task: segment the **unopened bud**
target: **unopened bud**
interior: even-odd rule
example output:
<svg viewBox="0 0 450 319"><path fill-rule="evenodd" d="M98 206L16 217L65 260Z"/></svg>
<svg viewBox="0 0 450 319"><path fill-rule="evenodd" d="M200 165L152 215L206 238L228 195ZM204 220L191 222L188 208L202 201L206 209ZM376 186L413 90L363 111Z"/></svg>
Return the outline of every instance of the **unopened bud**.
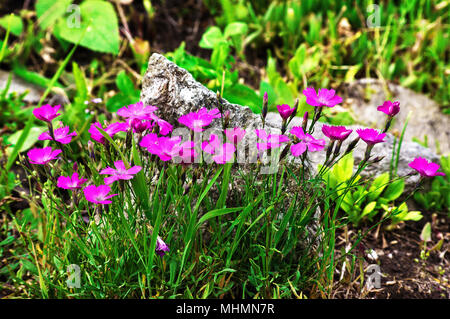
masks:
<svg viewBox="0 0 450 319"><path fill-rule="evenodd" d="M298 108L299 102L299 100L298 97L295 101L293 108L294 106L294 110L289 119L290 122L295 116L296 116Z"/></svg>
<svg viewBox="0 0 450 319"><path fill-rule="evenodd" d="M357 138L352 141L348 146L345 152L345 154L347 154L351 152L356 146L360 139L358 136Z"/></svg>
<svg viewBox="0 0 450 319"><path fill-rule="evenodd" d="M263 98L263 100L262 115L263 121L265 120L268 110L268 95L266 91Z"/></svg>
<svg viewBox="0 0 450 319"><path fill-rule="evenodd" d="M305 112L303 118L302 127L304 132L306 132L306 129L308 121L308 112Z"/></svg>
<svg viewBox="0 0 450 319"><path fill-rule="evenodd" d="M377 163L384 159L385 156L379 156L375 157L372 161L372 164Z"/></svg>

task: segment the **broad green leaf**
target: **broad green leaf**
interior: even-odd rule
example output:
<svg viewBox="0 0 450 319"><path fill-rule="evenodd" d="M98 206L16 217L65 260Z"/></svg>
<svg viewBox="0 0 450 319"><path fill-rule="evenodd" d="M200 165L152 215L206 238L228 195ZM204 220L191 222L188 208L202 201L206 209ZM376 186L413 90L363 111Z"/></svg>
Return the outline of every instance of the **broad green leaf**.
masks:
<svg viewBox="0 0 450 319"><path fill-rule="evenodd" d="M334 173L338 181L338 183L343 182L349 180L353 173L353 168L354 164L353 153L351 152L345 156L337 163L335 165L333 169L333 173Z"/></svg>
<svg viewBox="0 0 450 319"><path fill-rule="evenodd" d="M253 112L257 114L261 113L261 107L262 101L259 97L254 90L242 84L238 83L230 87L225 87L224 91L224 95L223 97L231 103L240 104L238 105L248 106Z"/></svg>
<svg viewBox="0 0 450 319"><path fill-rule="evenodd" d="M395 181L394 181L388 185L383 194L383 198L385 198L389 201L393 201L397 199L403 192L405 185L404 180L400 179Z"/></svg>
<svg viewBox="0 0 450 319"><path fill-rule="evenodd" d="M198 45L202 48L208 49L212 49L216 46L215 45L224 40L223 34L222 33L219 27L215 26L211 26L213 27L208 28L204 34L203 35Z"/></svg>
<svg viewBox="0 0 450 319"><path fill-rule="evenodd" d="M119 32L117 16L112 4L108 2L99 0L84 1L80 6L81 18L80 27L69 27L65 19L59 20L54 31L56 35L72 43L76 43L81 39L80 45L95 51L116 54L119 52ZM81 40L85 29L86 32Z"/></svg>
<svg viewBox="0 0 450 319"><path fill-rule="evenodd" d="M31 128L27 138L19 150L19 152L22 152L27 150L33 146L38 140L39 135L49 129L46 127L38 127L36 126ZM23 132L23 130L21 130L16 132L8 137L8 142L14 145L16 145L20 137Z"/></svg>
<svg viewBox="0 0 450 319"><path fill-rule="evenodd" d="M389 179L389 172L388 174L387 172L382 174L375 178L371 185L369 189L369 193L368 197L370 201L372 201L379 197L380 195L386 187L388 183Z"/></svg>
<svg viewBox="0 0 450 319"><path fill-rule="evenodd" d="M57 0L59 1L51 0L37 0L35 7L38 19L38 23L41 28L45 29L55 24L57 20L63 16L67 11L73 0Z"/></svg>
<svg viewBox="0 0 450 319"><path fill-rule="evenodd" d="M23 30L23 23L21 18L13 14L8 15L4 16L0 19L0 26L6 29L8 29L9 27L10 32L16 36L20 36Z"/></svg>
<svg viewBox="0 0 450 319"><path fill-rule="evenodd" d="M361 218L372 213L373 212L375 208L377 203L375 202L377 201L373 201L371 202L365 206L365 207L361 215Z"/></svg>
<svg viewBox="0 0 450 319"><path fill-rule="evenodd" d="M427 222L424 227L421 233L420 237L422 241L427 242L431 241L431 226L430 222Z"/></svg>
<svg viewBox="0 0 450 319"><path fill-rule="evenodd" d="M123 71L120 71L116 78L116 84L117 86L123 93L130 94L134 93L135 89L134 84L131 79L127 76L126 72L122 70Z"/></svg>
<svg viewBox="0 0 450 319"><path fill-rule="evenodd" d="M225 65L230 53L230 47L228 43L224 42L218 42L214 47L211 56L211 62L213 66L214 66L216 70L222 70L225 66Z"/></svg>
<svg viewBox="0 0 450 319"><path fill-rule="evenodd" d="M225 38L232 37L230 36L242 35L246 34L248 30L248 27L246 23L240 22L234 22L227 25L224 31L224 34Z"/></svg>

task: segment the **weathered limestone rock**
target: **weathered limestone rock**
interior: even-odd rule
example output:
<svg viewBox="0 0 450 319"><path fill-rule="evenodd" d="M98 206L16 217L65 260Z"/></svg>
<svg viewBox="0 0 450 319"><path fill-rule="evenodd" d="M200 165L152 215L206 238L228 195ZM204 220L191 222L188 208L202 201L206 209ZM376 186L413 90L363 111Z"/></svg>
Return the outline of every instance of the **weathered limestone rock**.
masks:
<svg viewBox="0 0 450 319"><path fill-rule="evenodd" d="M414 136L422 141L426 135L428 138L428 145L432 150L437 151L436 144L436 140L440 146L440 151L444 154L450 154L450 116L443 114L436 102L424 95L398 85L391 83L386 83L386 87L381 80L367 78L358 80L351 83L343 85L341 95L348 98L344 101L349 104L358 123L369 126L382 127L385 119L382 113L377 111L377 106L381 105L387 99L386 88L390 93L392 101L400 101L401 110L391 128L401 131L409 112L412 112L405 133L404 140L410 142Z"/></svg>
<svg viewBox="0 0 450 319"><path fill-rule="evenodd" d="M30 103L34 103L38 102L41 96L44 92L44 89L36 85L30 83L12 74L11 83L8 92L9 93L13 92L17 92L18 94L22 94L23 92L28 91L28 94L24 97L24 101ZM2 70L0 70L0 91L4 90L7 84L10 73Z"/></svg>
<svg viewBox="0 0 450 319"><path fill-rule="evenodd" d="M189 112L196 111L202 107L213 108L217 107L217 101L216 94L205 87L195 80L190 73L171 62L161 55L155 53L150 58L147 71L144 78L140 100L149 105L156 105L160 116L178 127L177 118ZM229 110L231 114L229 127L243 127L250 133L255 128L261 128L262 124L259 115L254 114L249 108L227 102L223 99L222 104L225 110ZM420 156L436 162L440 158L431 150L413 142L403 142L401 154L398 166L398 174L402 176L412 172L407 163L412 161L414 157ZM388 133L385 143L376 144L372 152L380 156L385 156L383 160L371 166L366 170L364 174L378 174L388 171L392 152L394 137ZM275 113L269 113L266 120L266 128L273 133L279 133L281 126L281 117ZM314 168L324 160L325 152L309 153ZM354 152L355 160L363 159L366 144L360 141ZM406 184L409 188L418 181L418 175L406 178ZM320 128L322 124L317 123L314 135L317 138L324 138ZM301 126L302 118L295 118L289 126ZM355 131L341 148L345 150L349 142L357 136ZM253 133L247 141L247 145L253 145L257 135ZM220 121L217 120L211 125L220 128ZM395 98L401 101L402 108L404 104L402 96ZM376 105L370 106L376 113ZM363 126L354 126L350 128L355 129ZM377 128L382 128L382 122Z"/></svg>

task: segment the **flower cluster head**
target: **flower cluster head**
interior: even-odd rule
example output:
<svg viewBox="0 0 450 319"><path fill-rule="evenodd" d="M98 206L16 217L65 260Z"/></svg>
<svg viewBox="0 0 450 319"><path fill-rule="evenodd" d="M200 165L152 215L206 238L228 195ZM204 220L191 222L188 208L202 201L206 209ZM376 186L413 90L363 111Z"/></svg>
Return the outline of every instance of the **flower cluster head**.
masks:
<svg viewBox="0 0 450 319"><path fill-rule="evenodd" d="M77 134L75 131L71 133L69 133L69 126L65 126L54 130L53 132L55 140L56 141L62 144L69 144L71 141L72 137L77 136ZM49 131L46 131L41 134L38 138L38 140L54 140L51 136Z"/></svg>
<svg viewBox="0 0 450 319"><path fill-rule="evenodd" d="M86 182L87 182L87 179L81 178L80 180L78 173L74 172L71 177L67 176L60 176L57 181L57 186L64 189L68 189L72 190L81 188L82 185Z"/></svg>
<svg viewBox="0 0 450 319"><path fill-rule="evenodd" d="M47 104L33 110L33 112L34 116L40 120L50 123L53 119L61 115L58 111L59 110L61 106L57 105L53 107Z"/></svg>
<svg viewBox="0 0 450 319"><path fill-rule="evenodd" d="M171 132L172 132L173 128L171 124L164 120L158 117L153 113L150 116L150 117L154 124L156 124L159 128L159 134L166 136L167 135Z"/></svg>
<svg viewBox="0 0 450 319"><path fill-rule="evenodd" d="M419 157L417 158L416 158L411 162L408 165L415 170L423 177L445 176L445 173L441 172L437 172L440 167L440 165L436 163L430 162L428 162L425 158Z"/></svg>
<svg viewBox="0 0 450 319"><path fill-rule="evenodd" d="M326 136L331 140L343 141L351 134L353 130L349 129L347 129L343 126L335 126L323 125L322 127L322 131L325 136Z"/></svg>
<svg viewBox="0 0 450 319"><path fill-rule="evenodd" d="M86 200L93 203L98 204L111 204L112 202L113 201L109 200L111 198L118 195L119 194L116 194L108 195L111 190L110 186L106 185L101 185L97 186L93 185L89 185L83 190Z"/></svg>
<svg viewBox="0 0 450 319"><path fill-rule="evenodd" d="M326 142L322 139L316 139L309 134L305 133L302 127L296 126L291 129L290 133L296 137L300 142L291 145L291 152L293 156L297 157L303 154L307 149L311 152L315 152L324 149Z"/></svg>
<svg viewBox="0 0 450 319"><path fill-rule="evenodd" d="M257 143L257 148L259 152L274 148L279 148L283 142L284 143L285 143L289 141L289 137L286 136L281 134L267 134L267 132L263 129L257 129L255 130L257 137L263 141L262 143Z"/></svg>
<svg viewBox="0 0 450 319"><path fill-rule="evenodd" d="M277 109L281 117L285 120L289 119L289 118L296 110L296 108L294 107L291 108L288 104L283 104L281 105L277 105Z"/></svg>
<svg viewBox="0 0 450 319"><path fill-rule="evenodd" d="M30 163L33 164L45 165L49 162L58 158L57 156L63 151L59 149L54 150L49 146L50 147L40 148L34 148L28 151L27 155L28 155Z"/></svg>
<svg viewBox="0 0 450 319"><path fill-rule="evenodd" d="M110 177L106 177L104 180L106 185L112 184L114 182L118 180L129 180L133 178L135 174L137 174L140 170L141 172L142 167L138 166L134 166L127 169L123 161L115 161L114 163L115 169L108 167L102 170L99 174L102 174L111 175Z"/></svg>
<svg viewBox="0 0 450 319"><path fill-rule="evenodd" d="M317 94L315 88L307 88L302 92L306 97L306 102L310 105L319 107L324 106L329 107L333 107L338 104L342 103L342 98L335 94L335 90L331 89L329 90L324 88L320 89Z"/></svg>
<svg viewBox="0 0 450 319"><path fill-rule="evenodd" d="M212 155L213 155L212 159L218 164L224 164L231 161L233 159L234 153L236 149L234 145L230 143L224 143L223 145L218 136L214 134L211 134L209 140L202 143L202 147L203 151Z"/></svg>
<svg viewBox="0 0 450 319"><path fill-rule="evenodd" d="M105 128L98 122L91 124L90 129L87 131L91 134L91 138L96 141L102 144L105 144L106 140L105 138L102 134L98 129L99 128L103 129L110 137L112 137L116 134L121 131L127 131L129 127L130 126L126 123L120 123L122 122L113 123L109 125Z"/></svg>
<svg viewBox="0 0 450 319"><path fill-rule="evenodd" d="M383 104L383 105L377 107L377 110L382 112L388 115L388 116L392 117L399 113L400 109L400 102L398 101L393 102L389 101L385 101Z"/></svg>
<svg viewBox="0 0 450 319"><path fill-rule="evenodd" d="M360 138L365 142L370 145L374 145L378 143L384 142L384 139L386 135L386 133L380 133L378 130L374 129L367 128L365 129L357 129L356 131Z"/></svg>
<svg viewBox="0 0 450 319"><path fill-rule="evenodd" d="M202 132L204 127L210 125L213 120L221 117L220 111L217 108L209 111L204 107L197 112L191 112L187 114L181 116L178 120L178 122L186 126L195 132Z"/></svg>

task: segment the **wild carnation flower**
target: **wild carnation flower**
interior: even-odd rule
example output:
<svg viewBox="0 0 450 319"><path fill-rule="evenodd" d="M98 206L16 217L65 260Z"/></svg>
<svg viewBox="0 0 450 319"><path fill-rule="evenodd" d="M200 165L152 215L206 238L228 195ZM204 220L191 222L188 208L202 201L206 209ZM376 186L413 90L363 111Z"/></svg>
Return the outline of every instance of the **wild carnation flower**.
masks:
<svg viewBox="0 0 450 319"><path fill-rule="evenodd" d="M140 170L141 172L142 167L138 166L134 166L127 169L126 168L123 161L115 161L114 163L115 169L108 167L102 170L99 174L102 174L113 175L104 179L106 185L112 184L114 181L121 180L129 180L133 178L135 174L137 174Z"/></svg>
<svg viewBox="0 0 450 319"><path fill-rule="evenodd" d="M112 137L116 134L121 131L127 131L129 127L130 126L126 123L113 123L109 125L105 128L98 122L91 124L90 129L87 131L91 134L91 138L96 141L103 144L107 141L106 140L104 136L103 136L97 128L101 128L111 137Z"/></svg>
<svg viewBox="0 0 450 319"><path fill-rule="evenodd" d="M139 145L146 148L152 154L156 155L163 161L167 161L171 160L179 149L179 145L181 141L181 137L179 136L170 138L168 137L158 137L156 133L151 133L151 134L144 136Z"/></svg>
<svg viewBox="0 0 450 319"><path fill-rule="evenodd" d="M392 117L399 113L400 109L400 105L399 107L400 102L398 101L393 102L389 101L385 101L383 104L383 105L377 107L377 110L382 112L388 115L388 116Z"/></svg>
<svg viewBox="0 0 450 319"><path fill-rule="evenodd" d="M374 129L367 128L365 129L357 129L356 131L360 138L365 142L370 145L374 145L381 142L384 142L383 138L387 135L384 133L380 133L378 130Z"/></svg>
<svg viewBox="0 0 450 319"><path fill-rule="evenodd" d="M53 107L47 104L42 106L39 108L35 108L33 111L33 115L40 120L47 122L51 122L54 118L62 114L58 113L57 113L61 106L57 105Z"/></svg>
<svg viewBox="0 0 450 319"><path fill-rule="evenodd" d="M77 136L77 134L75 131L71 133L69 133L69 126L65 126L54 130L53 133L56 141L62 144L68 144L70 143L73 136ZM49 132L50 131L46 131L41 134L38 138L38 140L53 140Z"/></svg>
<svg viewBox="0 0 450 319"><path fill-rule="evenodd" d="M70 190L82 188L81 187L81 185L85 183L88 180L83 178L80 179L78 173L74 172L71 177L67 176L60 176L57 181L57 186L64 189L72 189Z"/></svg>
<svg viewBox="0 0 450 319"><path fill-rule="evenodd" d="M422 177L424 177L445 176L445 173L441 172L437 172L440 167L440 165L436 163L430 162L429 162L424 158L418 157L408 164L409 166L418 172L419 172Z"/></svg>
<svg viewBox="0 0 450 319"><path fill-rule="evenodd" d="M158 117L153 113L151 114L150 115L150 119L154 121L159 128L159 134L164 135L164 136L169 134L173 129L172 125L166 121Z"/></svg>
<svg viewBox="0 0 450 319"><path fill-rule="evenodd" d="M30 163L33 164L37 164L44 165L53 160L57 158L57 156L63 151L59 149L54 150L53 151L51 147L46 147L44 148L36 148L29 150L27 154L29 158Z"/></svg>
<svg viewBox="0 0 450 319"><path fill-rule="evenodd" d="M111 190L110 186L106 185L101 185L97 186L93 185L89 185L91 186L88 186L83 190L86 200L93 203L98 204L111 204L112 202L113 201L109 200L111 198L118 195L119 194L115 194L109 195L108 194Z"/></svg>
<svg viewBox="0 0 450 319"><path fill-rule="evenodd" d="M287 120L293 113L295 111L295 107L292 107L292 108L287 104L283 104L281 105L277 105L277 109L281 117L285 120Z"/></svg>
<svg viewBox="0 0 450 319"><path fill-rule="evenodd" d="M145 120L149 120L150 118L150 114L151 114L157 110L157 107L153 106L146 106L141 102L137 102L139 103L129 105L121 108L117 111L117 115L121 116L125 118L136 119Z"/></svg>
<svg viewBox="0 0 450 319"><path fill-rule="evenodd" d="M323 125L322 127L322 131L325 136L332 140L337 140L342 141L346 139L352 132L352 130L351 129L347 129L343 126L333 126Z"/></svg>
<svg viewBox="0 0 450 319"><path fill-rule="evenodd" d="M235 145L236 145L242 141L246 133L246 131L245 130L238 127L236 127L232 129L225 129L225 132L224 130L227 139Z"/></svg>
<svg viewBox="0 0 450 319"><path fill-rule="evenodd" d="M261 143L257 143L257 150L262 151L273 148L277 148L281 146L281 144L289 141L289 137L279 134L270 134L268 135L266 131L262 129L256 129L255 131L257 136L262 140L265 142Z"/></svg>
<svg viewBox="0 0 450 319"><path fill-rule="evenodd" d="M194 148L195 146L194 142L190 141L188 141L178 145L177 145L173 148L172 153L171 155L173 159L177 159L177 158L181 159L181 163L188 164L190 164L194 162L198 155Z"/></svg>
<svg viewBox="0 0 450 319"><path fill-rule="evenodd" d="M220 138L215 134L211 134L208 141L203 141L201 146L203 151L209 154L214 154L216 148L217 148L221 145L222 145Z"/></svg>
<svg viewBox="0 0 450 319"><path fill-rule="evenodd" d="M217 108L209 111L205 108L201 108L198 112L191 112L182 116L178 120L178 122L190 128L195 132L202 132L204 127L210 125L213 119L220 118L221 116L220 112Z"/></svg>
<svg viewBox="0 0 450 319"><path fill-rule="evenodd" d="M142 120L135 118L132 119L127 121L129 125L133 130L133 132L137 133L141 133L145 131L146 130L150 130L153 128L154 124L154 122L146 120Z"/></svg>
<svg viewBox="0 0 450 319"><path fill-rule="evenodd" d="M169 247L158 235L157 240L155 251L161 257L165 255L165 253L169 251Z"/></svg>
<svg viewBox="0 0 450 319"><path fill-rule="evenodd" d="M313 152L319 151L323 149L326 143L324 139L316 139L309 134L305 133L304 132L301 126L296 126L291 129L290 133L300 140L300 142L295 144L291 145L291 151L292 155L296 157L302 155L308 148L308 151Z"/></svg>
<svg viewBox="0 0 450 319"><path fill-rule="evenodd" d="M312 106L318 106L318 107L322 106L333 107L338 104L342 102L342 98L335 94L335 90L331 89L329 90L324 88L320 89L317 94L314 88L307 88L302 92L306 97L306 103Z"/></svg>

